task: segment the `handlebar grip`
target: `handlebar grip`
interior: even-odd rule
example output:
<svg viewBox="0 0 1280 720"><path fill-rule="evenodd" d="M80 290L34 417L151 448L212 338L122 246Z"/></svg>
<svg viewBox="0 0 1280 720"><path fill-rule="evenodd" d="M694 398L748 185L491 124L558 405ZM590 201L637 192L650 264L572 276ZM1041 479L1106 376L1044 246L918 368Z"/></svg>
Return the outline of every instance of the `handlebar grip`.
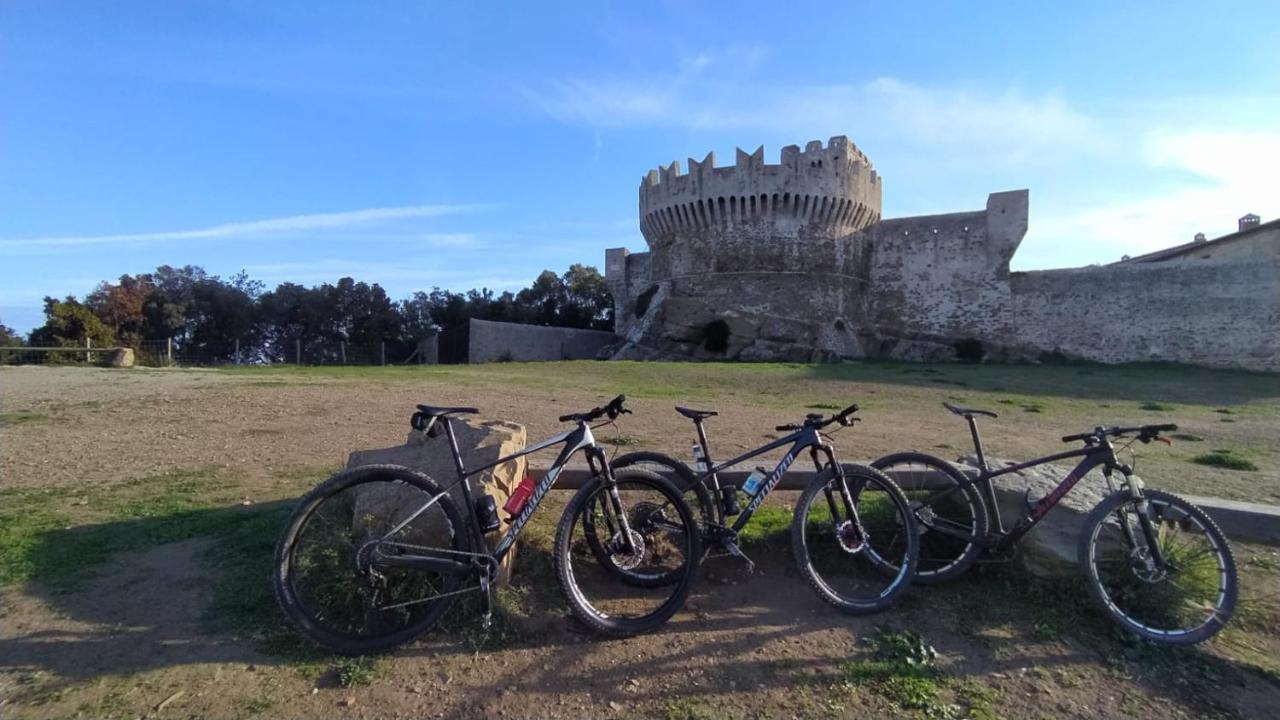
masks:
<svg viewBox="0 0 1280 720"><path fill-rule="evenodd" d="M775 431L785 432L786 431L793 431L799 429L799 427L793 424L789 424L785 425L780 425L775 427Z"/></svg>
<svg viewBox="0 0 1280 720"><path fill-rule="evenodd" d="M567 422L576 419L578 416L575 414L571 414L567 415L563 415L558 418L558 422Z"/></svg>
<svg viewBox="0 0 1280 720"><path fill-rule="evenodd" d="M1064 443L1084 440L1093 436L1093 433L1083 433L1079 434L1063 436L1061 439Z"/></svg>

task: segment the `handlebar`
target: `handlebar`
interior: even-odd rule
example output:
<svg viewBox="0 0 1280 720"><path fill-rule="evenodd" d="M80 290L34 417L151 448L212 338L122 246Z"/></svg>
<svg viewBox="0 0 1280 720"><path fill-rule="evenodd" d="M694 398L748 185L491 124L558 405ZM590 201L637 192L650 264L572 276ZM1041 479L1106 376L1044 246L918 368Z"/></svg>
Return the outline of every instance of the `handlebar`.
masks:
<svg viewBox="0 0 1280 720"><path fill-rule="evenodd" d="M607 415L610 420L615 420L620 414L630 414L630 410L624 409L625 395L619 395L603 406L594 408L584 413L576 413L559 416L559 422L590 422Z"/></svg>
<svg viewBox="0 0 1280 720"><path fill-rule="evenodd" d="M809 427L820 429L834 423L838 423L842 426L847 427L860 420L860 418L850 417L860 409L855 403L828 418L824 419L821 414L813 413L808 414L803 424L788 424L776 426L775 430L779 432L800 430L804 427Z"/></svg>
<svg viewBox="0 0 1280 720"><path fill-rule="evenodd" d="M1118 437L1138 432L1137 440L1147 444L1157 438L1161 432L1176 431L1179 426L1171 424L1163 424L1136 426L1129 426L1097 427L1091 432L1062 436L1062 442L1086 441L1099 442L1105 437L1109 436Z"/></svg>

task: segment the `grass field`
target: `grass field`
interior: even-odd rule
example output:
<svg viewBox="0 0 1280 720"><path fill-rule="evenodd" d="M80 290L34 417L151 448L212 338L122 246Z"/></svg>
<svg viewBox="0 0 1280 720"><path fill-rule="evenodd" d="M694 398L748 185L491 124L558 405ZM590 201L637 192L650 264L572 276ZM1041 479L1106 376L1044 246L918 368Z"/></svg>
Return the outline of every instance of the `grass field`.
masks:
<svg viewBox="0 0 1280 720"><path fill-rule="evenodd" d="M1274 590L1280 579L1280 554L1273 548L1236 545L1247 597L1237 621L1210 646L1173 653L1119 637L1092 609L1077 582L1043 582L998 567L980 571L948 588L917 589L889 613L868 619L835 615L806 591L790 566L788 495L772 497L742 537L763 573L743 578L741 568L713 559L687 610L657 635L606 643L584 636L563 613L548 554L562 493L535 517L523 541L513 585L499 593L496 626L483 633L460 606L443 632L386 658L337 658L313 649L284 626L266 584L272 545L295 497L341 465L349 451L400 443L415 402L476 404L491 418L518 419L536 438L559 430L555 416L626 393L636 414L622 419L620 450L655 449L687 455L692 428L669 408L677 402L722 411L708 426L719 455L762 442L776 424L858 402L864 423L835 437L844 458L854 460L912 447L951 457L966 451L966 426L939 406L943 399L993 410L1002 416L981 425L992 454L1015 459L1056 451L1059 435L1111 423L1178 422L1182 440L1144 449L1137 468L1150 484L1195 494L1280 502L1280 382L1273 376L1162 366L756 365L579 362L412 368L242 368L211 371L137 371L7 368L0 372L0 711L6 717L52 717L401 715L699 717L763 715L953 718L1136 716L1252 717L1280 703L1280 619Z"/></svg>

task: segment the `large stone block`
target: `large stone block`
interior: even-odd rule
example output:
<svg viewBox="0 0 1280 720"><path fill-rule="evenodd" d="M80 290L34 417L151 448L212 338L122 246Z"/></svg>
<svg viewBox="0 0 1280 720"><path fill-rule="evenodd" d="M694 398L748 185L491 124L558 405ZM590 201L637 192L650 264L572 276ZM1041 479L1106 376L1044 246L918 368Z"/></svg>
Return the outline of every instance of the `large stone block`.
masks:
<svg viewBox="0 0 1280 720"><path fill-rule="evenodd" d="M403 445L354 452L350 454L347 467L380 464L401 465L423 473L448 492L463 514L473 513L475 509L466 507L447 437L428 438L423 432L411 431ZM477 424L454 419L453 426L464 466L469 469L483 466L525 448L527 440L525 428L515 422L493 421ZM525 474L528 462L523 457L505 462L478 476L472 476L472 495L478 499L483 492L494 497L502 523L499 529L486 537L491 551L510 524L502 508ZM374 497L361 496L358 501L384 516L416 509L400 510L410 504L391 491ZM513 565L515 553L514 548L504 559L500 582L507 582Z"/></svg>
<svg viewBox="0 0 1280 720"><path fill-rule="evenodd" d="M1020 542L1019 560L1029 572L1043 577L1073 575L1080 572L1077 562L1078 539L1084 528L1084 522L1088 514L1109 493L1100 470L1094 470L1084 477ZM1072 468L1054 464L1046 464L994 478L993 483L1000 514L1007 528L1027 513L1027 500L1033 504L1049 494L1065 478ZM963 471L973 474L977 458L967 456L960 459ZM1015 464L1011 461L994 458L986 458L992 469Z"/></svg>
<svg viewBox="0 0 1280 720"><path fill-rule="evenodd" d="M117 348L106 353L102 363L108 367L119 368L132 368L135 364L135 354L133 349L129 348Z"/></svg>

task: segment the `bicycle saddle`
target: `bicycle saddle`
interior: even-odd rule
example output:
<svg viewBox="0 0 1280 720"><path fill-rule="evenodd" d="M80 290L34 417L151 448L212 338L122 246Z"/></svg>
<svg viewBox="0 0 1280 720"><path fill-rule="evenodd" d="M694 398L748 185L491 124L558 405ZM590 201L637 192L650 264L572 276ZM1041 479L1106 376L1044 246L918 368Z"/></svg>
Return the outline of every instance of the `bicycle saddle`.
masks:
<svg viewBox="0 0 1280 720"><path fill-rule="evenodd" d="M455 414L479 414L479 409L468 407L450 407L432 406L419 404L417 407L420 412L426 416L437 417Z"/></svg>
<svg viewBox="0 0 1280 720"><path fill-rule="evenodd" d="M705 410L699 410L676 406L675 410L680 414L695 421L718 415L717 411Z"/></svg>
<svg viewBox="0 0 1280 720"><path fill-rule="evenodd" d="M984 415L993 418L998 418L997 414L993 412L982 410L955 406L945 402L944 401L943 406L954 414L961 416L969 417L973 415Z"/></svg>

